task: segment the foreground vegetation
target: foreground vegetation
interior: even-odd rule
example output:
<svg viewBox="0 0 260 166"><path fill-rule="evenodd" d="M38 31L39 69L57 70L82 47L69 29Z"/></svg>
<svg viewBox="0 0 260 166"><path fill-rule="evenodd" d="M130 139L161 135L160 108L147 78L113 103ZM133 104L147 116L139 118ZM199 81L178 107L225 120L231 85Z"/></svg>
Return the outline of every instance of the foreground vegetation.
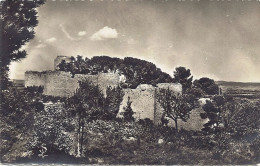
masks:
<svg viewBox="0 0 260 166"><path fill-rule="evenodd" d="M145 126L138 123L126 123L99 120L87 124L86 138L84 141L84 156L77 158L73 154L69 154L67 150L59 148L56 144L51 144L45 145L48 149L44 158L39 156L40 152L32 148L32 155L21 158L17 158L14 162L19 163L33 162L42 163L73 163L96 164L254 164L259 163L259 137L257 137L251 142L245 138L240 138L226 134L218 135L205 135L199 132L195 133L196 132L181 131L176 134L175 129L157 126ZM220 150L222 154L219 154Z"/></svg>
<svg viewBox="0 0 260 166"><path fill-rule="evenodd" d="M260 143L260 133L259 129L260 123L260 100L252 102L244 99L234 99L223 96L214 96L204 107L205 112L202 116L210 119L203 130L195 132L193 131L177 130L166 125L155 126L150 119L135 121L131 116L131 104L124 110L130 110L128 114L125 114L123 119L116 118L122 96L122 92L120 88L108 88L108 94L105 98L98 88L86 82L80 84L80 88L73 97L67 99L45 96L41 94L42 88L27 88L24 92L19 92L14 89L10 88L2 92L1 119L1 162L22 163L69 163L100 164L255 164L260 162L260 155L259 151Z"/></svg>

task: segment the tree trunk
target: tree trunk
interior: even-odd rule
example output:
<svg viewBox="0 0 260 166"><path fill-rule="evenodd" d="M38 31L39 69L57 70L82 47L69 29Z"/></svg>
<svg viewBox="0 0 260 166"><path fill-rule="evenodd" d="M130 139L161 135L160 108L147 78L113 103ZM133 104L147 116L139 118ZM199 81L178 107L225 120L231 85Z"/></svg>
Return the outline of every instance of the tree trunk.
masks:
<svg viewBox="0 0 260 166"><path fill-rule="evenodd" d="M81 146L80 143L80 135L81 131L80 133L81 127L81 113L79 113L78 117L79 115L78 128L77 135L78 139L77 150L77 156L80 157L81 157L80 146Z"/></svg>
<svg viewBox="0 0 260 166"><path fill-rule="evenodd" d="M177 119L174 120L175 124L175 126L177 133L178 131Z"/></svg>
<svg viewBox="0 0 260 166"><path fill-rule="evenodd" d="M80 155L82 158L83 146L84 132L84 123L82 123L81 130L82 128L81 132L80 145Z"/></svg>

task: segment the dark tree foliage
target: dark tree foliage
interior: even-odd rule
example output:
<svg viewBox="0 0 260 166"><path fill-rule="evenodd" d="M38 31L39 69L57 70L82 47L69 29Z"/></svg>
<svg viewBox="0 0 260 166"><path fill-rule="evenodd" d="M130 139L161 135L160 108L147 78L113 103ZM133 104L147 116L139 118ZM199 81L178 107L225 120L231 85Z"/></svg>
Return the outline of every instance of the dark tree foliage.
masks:
<svg viewBox="0 0 260 166"><path fill-rule="evenodd" d="M132 110L131 106L132 102L130 99L130 97L128 97L127 105L128 106L124 107L124 112L122 112L123 117L124 121L131 122L135 121L135 118L132 116L136 113Z"/></svg>
<svg viewBox="0 0 260 166"><path fill-rule="evenodd" d="M78 148L78 156L82 156L83 152L83 147L85 132L84 133L85 124L90 121L96 120L101 115L103 106L104 96L98 87L92 83L86 80L86 81L79 82L79 88L78 88L73 96L69 98L66 104L66 107L71 114L72 117L75 117L77 126L78 142L79 147Z"/></svg>
<svg viewBox="0 0 260 166"><path fill-rule="evenodd" d="M167 89L160 89L156 96L157 101L158 101L163 109L165 116L173 120L174 120L176 129L178 132L178 125L177 120L180 119L185 122L189 119L190 111L195 108L198 107L198 102L195 96L194 96L190 94L176 94L173 90L172 92L169 88Z"/></svg>
<svg viewBox="0 0 260 166"><path fill-rule="evenodd" d="M231 100L225 103L221 116L224 129L230 132L236 133L238 135L245 135L256 130L260 128L260 102L256 100L256 102L245 99L238 99L236 100Z"/></svg>
<svg viewBox="0 0 260 166"><path fill-rule="evenodd" d="M0 90L4 90L11 86L12 84L12 82L10 81L8 76L9 68L8 66L1 66L1 63L0 66L0 71L1 69L0 73L1 77L0 75Z"/></svg>
<svg viewBox="0 0 260 166"><path fill-rule="evenodd" d="M1 93L1 103L0 101L1 106L0 111L1 137L1 148L0 152L1 156L1 161L4 161L5 154L9 153L12 148L19 142L23 142L23 139L30 135L34 122L34 117L35 113L42 111L44 108L42 101L40 99L38 94L33 93L26 91L21 92L11 87Z"/></svg>
<svg viewBox="0 0 260 166"><path fill-rule="evenodd" d="M71 110L72 115L80 114L80 115L88 117L89 120L96 120L100 114L101 113L104 102L104 96L103 94L98 87L98 86L86 80L85 81L79 82L79 87L76 91L74 95L68 99L67 105Z"/></svg>
<svg viewBox="0 0 260 166"><path fill-rule="evenodd" d="M187 90L185 89L191 88L192 84L193 76L191 76L191 74L190 69L186 69L185 67L177 67L174 72L174 82L180 83L182 86L184 92Z"/></svg>
<svg viewBox="0 0 260 166"><path fill-rule="evenodd" d="M148 128L146 127L150 127L154 126L154 124L152 120L148 118L144 118L146 119L140 119L138 120L138 124L143 125L141 126Z"/></svg>
<svg viewBox="0 0 260 166"><path fill-rule="evenodd" d="M14 1L9 0L1 2L1 37L0 48L1 60L2 66L6 66L10 64L11 61L16 61L22 58L25 58L26 54L25 50L19 50L23 45L34 37L35 33L34 28L38 24L36 8L43 4L44 2L43 0L21 1Z"/></svg>
<svg viewBox="0 0 260 166"><path fill-rule="evenodd" d="M27 143L27 146L28 150L32 150L33 154L35 158L44 157L44 155L48 155L47 151L51 151L50 146L57 146L57 150L63 150L63 151L68 153L69 149L71 146L71 139L67 133L73 131L74 127L71 123L70 118L67 114L67 113L63 106L63 103L55 103L50 105L46 103L44 111L35 114L34 117L35 121L32 128L31 132L33 136L29 139L29 143ZM36 151L34 150L39 149Z"/></svg>
<svg viewBox="0 0 260 166"><path fill-rule="evenodd" d="M19 1L10 0L0 1L0 27L1 25L0 32L0 56L1 78L1 88L6 88L7 84L8 77L9 65L11 61L16 61L26 57L26 51L21 49L24 44L32 39L35 35L34 28L38 24L36 8L43 4L44 0Z"/></svg>
<svg viewBox="0 0 260 166"><path fill-rule="evenodd" d="M84 143L83 141L85 138L84 134L84 130L86 123L96 120L100 119L105 120L114 120L119 110L120 104L124 95L122 89L119 87L111 88L113 87L108 87L106 93L106 98L98 86L86 80L79 83L79 87L76 91L74 95L68 99L66 103L66 107L71 116L75 118L77 122L77 130L79 142L80 147L78 147L79 151L79 156L81 156L83 151L82 147Z"/></svg>
<svg viewBox="0 0 260 166"><path fill-rule="evenodd" d="M201 116L204 119L208 118L210 120L204 126L204 131L209 132L218 133L222 131L229 132L234 134L243 135L249 132L252 132L260 127L260 113L259 106L260 106L259 102L250 101L246 99L234 99L218 95L213 97L211 101L207 101L207 103L203 107L205 113L202 113Z"/></svg>
<svg viewBox="0 0 260 166"><path fill-rule="evenodd" d="M193 85L195 88L199 88L200 89L207 95L214 95L219 93L219 87L215 82L214 80L206 77L202 77L204 78L200 78L199 80L195 80L193 83Z"/></svg>
<svg viewBox="0 0 260 166"><path fill-rule="evenodd" d="M43 91L44 87L42 86L30 86L25 88L28 92L33 93L43 93Z"/></svg>
<svg viewBox="0 0 260 166"><path fill-rule="evenodd" d="M200 98L204 96L205 94L205 93L202 89L194 87L192 87L187 89L186 89L184 93L187 94L191 94L195 96L196 98Z"/></svg>
<svg viewBox="0 0 260 166"><path fill-rule="evenodd" d="M201 118L204 119L208 118L209 120L204 126L203 131L210 133L211 132L216 133L221 131L221 115L222 109L225 103L224 97L222 96L214 96L212 100L212 101L207 100L205 105L203 107L203 111L204 109L205 113L201 113Z"/></svg>
<svg viewBox="0 0 260 166"><path fill-rule="evenodd" d="M104 106L104 111L103 116L102 114L104 120L115 120L117 115L118 114L120 105L123 99L124 93L121 87L118 86L114 88L110 87L108 87L106 91L106 96Z"/></svg>
<svg viewBox="0 0 260 166"><path fill-rule="evenodd" d="M79 56L75 59L73 57L71 62L67 63L63 60L59 65L59 69L62 71L71 72L72 75L77 74L97 74L100 72L104 73L111 72L117 72L126 76L126 87L132 88L136 88L140 84L150 84L154 85L158 83L172 82L172 78L167 74L163 72L152 63L147 61L129 57L123 58L125 59L114 58L106 56L96 56L90 59L84 59Z"/></svg>

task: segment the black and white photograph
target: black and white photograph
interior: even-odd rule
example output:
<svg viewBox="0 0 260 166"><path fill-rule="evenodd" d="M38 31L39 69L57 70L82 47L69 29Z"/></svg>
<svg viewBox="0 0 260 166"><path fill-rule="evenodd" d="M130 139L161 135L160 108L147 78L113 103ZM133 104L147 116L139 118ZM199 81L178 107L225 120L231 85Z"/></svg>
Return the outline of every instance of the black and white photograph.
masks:
<svg viewBox="0 0 260 166"><path fill-rule="evenodd" d="M260 0L0 0L0 113L0 165L15 165L19 164L34 165L166 165L260 165Z"/></svg>

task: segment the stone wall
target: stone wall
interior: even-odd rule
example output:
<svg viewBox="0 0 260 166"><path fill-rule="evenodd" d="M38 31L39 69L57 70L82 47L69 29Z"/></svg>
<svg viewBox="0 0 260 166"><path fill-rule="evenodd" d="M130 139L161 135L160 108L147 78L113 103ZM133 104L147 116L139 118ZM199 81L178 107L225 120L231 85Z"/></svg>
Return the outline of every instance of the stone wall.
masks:
<svg viewBox="0 0 260 166"><path fill-rule="evenodd" d="M100 88L103 92L105 95L106 91L106 88L109 86L113 87L118 85L119 83L119 75L114 73L100 73L96 75L78 74L76 74L72 79L72 75L70 73L61 71L53 71L35 72L29 71L25 73L25 87L32 86L44 86L44 89L43 94L52 96L56 96L67 97L72 96L78 87L79 85L78 81L87 80L93 82L94 84L98 84Z"/></svg>
<svg viewBox="0 0 260 166"><path fill-rule="evenodd" d="M152 120L154 120L154 101L155 103L154 97L155 89L153 86L149 85L140 85L135 89L124 89L125 96L124 94L123 100L120 106L120 111L119 109L118 117L122 117L122 114L120 113L124 112L124 107L128 106L127 105L128 97L130 97L130 101L132 102L131 107L135 113L134 116L134 117L136 120L148 118Z"/></svg>
<svg viewBox="0 0 260 166"><path fill-rule="evenodd" d="M157 94L160 88L161 89L168 89L168 88L172 91L176 93L182 93L182 86L181 84L167 83L160 83L158 84L157 85L156 91L155 93ZM155 124L159 124L161 123L161 119L163 111L162 107L161 107L159 102L156 101L155 104L154 108L155 107L154 111L155 110L154 114L155 114L154 118L154 122ZM156 100L155 98L154 100Z"/></svg>
<svg viewBox="0 0 260 166"><path fill-rule="evenodd" d="M167 89L168 88L172 90L177 93L181 93L182 89L181 85L180 84L168 83L161 83L156 85L158 87L154 87L151 85L144 84L140 85L135 89L126 89L124 90L125 94L123 98L123 100L120 106L120 111L119 109L118 117L122 117L122 112L124 112L124 107L128 106L127 105L128 98L129 96L132 103L131 107L135 113L134 116L136 120L148 118L152 120L155 124L159 124L161 121L162 113L163 111L159 104L156 100L155 96L159 88Z"/></svg>
<svg viewBox="0 0 260 166"><path fill-rule="evenodd" d="M130 101L132 102L131 107L135 113L134 117L136 120L148 118L152 120L156 125L161 124L161 119L163 111L163 110L159 103L156 101L155 96L159 89L165 89L170 88L168 89L172 90L177 93L181 93L182 91L182 87L180 84L166 83L157 84L157 88L150 85L140 85L135 89L126 89L124 90L125 94L122 103L121 103L119 112L117 116L122 118L122 112L124 112L124 107L126 107L127 103L128 97L130 97ZM178 120L178 128L181 129L192 130L197 131L202 129L204 124L209 120L207 119L201 119L200 114L200 113L204 112L202 108L202 107L205 103L203 99L200 104L200 107L195 109L191 111L190 117L187 122L181 121L183 120ZM175 127L175 124L173 120L169 120L169 126Z"/></svg>
<svg viewBox="0 0 260 166"><path fill-rule="evenodd" d="M45 74L46 72L29 71L26 71L25 74L25 87L32 86L43 86L45 87L46 74Z"/></svg>
<svg viewBox="0 0 260 166"><path fill-rule="evenodd" d="M25 87L32 86L43 86L45 95L68 97L73 95L79 85L78 81L82 80L86 80L90 81L99 86L105 95L106 91L106 87L110 86L114 87L120 84L120 76L115 73L100 73L96 75L76 74L72 79L72 75L70 73L61 71L47 71L41 72L27 71L25 74ZM122 117L121 113L124 111L124 107L126 107L128 98L129 96L132 103L131 107L135 113L134 116L136 120L141 119L149 118L156 124L160 124L163 110L158 102L156 101L155 96L160 88L172 90L177 93L182 93L182 87L180 84L168 83L160 83L155 87L146 84L140 85L135 89L124 89L125 94L119 110L118 117ZM194 109L191 113L190 118L186 123L180 120L178 121L179 129L183 128L189 130L200 130L207 121L200 118L200 113L203 112L202 106L206 102L203 100L200 108ZM169 126L175 126L174 122L170 120Z"/></svg>
<svg viewBox="0 0 260 166"><path fill-rule="evenodd" d="M50 73L46 74L46 80L44 90L44 94L47 95L56 96L67 97L72 96L78 86L78 79L74 78L71 78L71 74L66 72L56 71L52 71L54 72L48 72Z"/></svg>

